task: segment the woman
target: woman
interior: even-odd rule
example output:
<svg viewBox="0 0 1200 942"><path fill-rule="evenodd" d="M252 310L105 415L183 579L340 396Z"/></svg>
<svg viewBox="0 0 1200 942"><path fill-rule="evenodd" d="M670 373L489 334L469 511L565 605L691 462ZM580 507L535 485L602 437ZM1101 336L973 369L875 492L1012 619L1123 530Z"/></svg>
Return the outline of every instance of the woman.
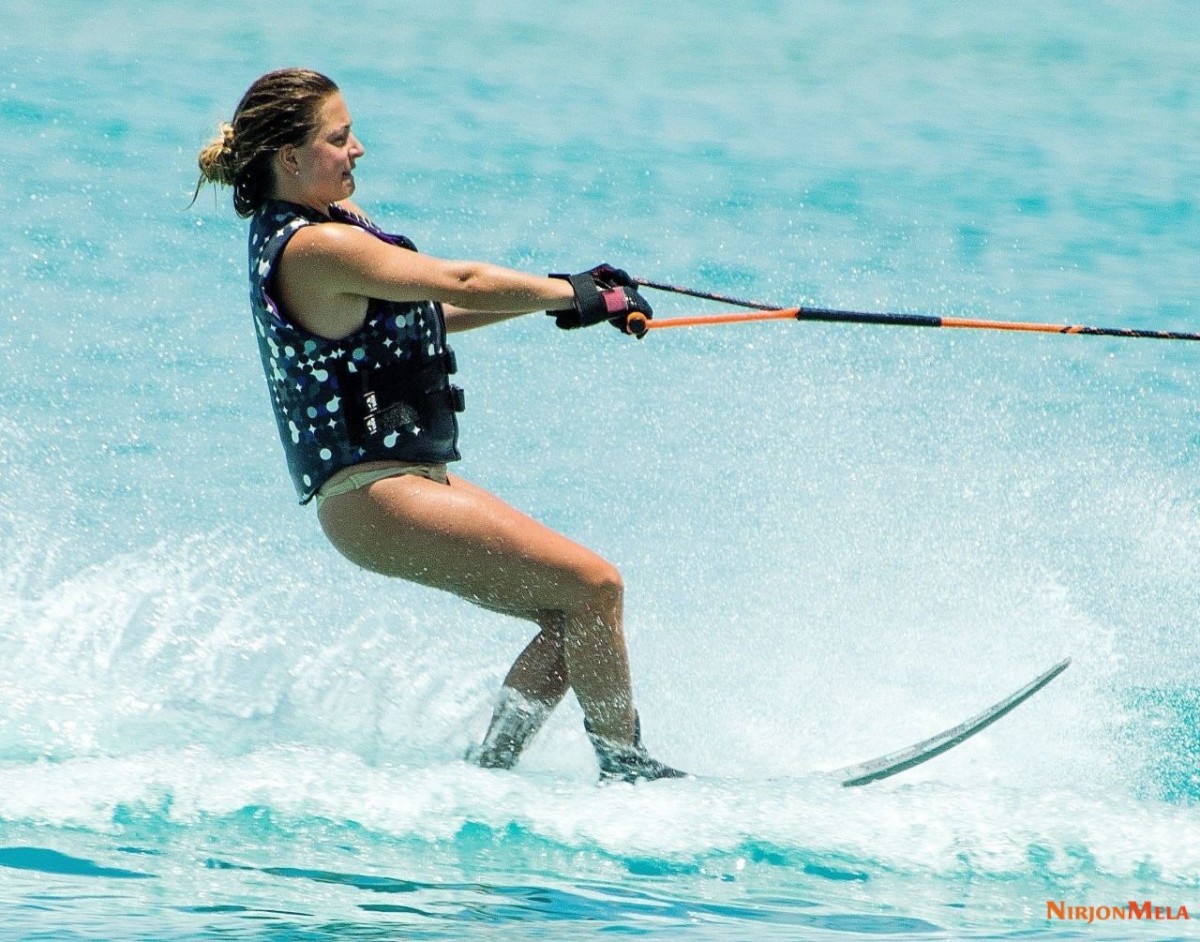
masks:
<svg viewBox="0 0 1200 942"><path fill-rule="evenodd" d="M623 586L619 572L603 558L536 522L445 468L458 457L456 412L462 409L462 392L448 382L455 365L444 335L545 309L564 330L608 321L624 331L629 313L652 314L626 274L605 265L579 275L538 277L484 263L442 260L419 254L406 238L382 233L351 200L355 162L364 154L342 96L331 79L310 70L289 69L264 74L244 95L231 122L199 156L200 181L232 186L235 211L249 218L251 300L259 343L288 464L302 504L316 498L319 523L335 548L362 568L455 593L478 605L533 621L539 630L507 674L488 732L473 758L484 767L510 768L569 687L576 691L604 779L647 780L683 775L650 757L641 743L622 626Z"/></svg>

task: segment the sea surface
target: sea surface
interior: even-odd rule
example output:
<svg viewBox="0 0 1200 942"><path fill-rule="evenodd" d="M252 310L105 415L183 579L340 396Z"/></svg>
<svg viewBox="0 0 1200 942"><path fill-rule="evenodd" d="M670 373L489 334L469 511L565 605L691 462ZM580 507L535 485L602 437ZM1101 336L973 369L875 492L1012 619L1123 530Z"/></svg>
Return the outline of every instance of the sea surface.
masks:
<svg viewBox="0 0 1200 942"><path fill-rule="evenodd" d="M615 561L627 580L627 627L645 739L654 755L697 774L686 781L600 787L575 701L564 703L515 773L479 770L459 758L482 734L499 681L530 629L452 598L357 571L329 547L286 476L248 315L244 229L225 192L194 192L195 157L256 75L279 66L314 66L340 82L364 145L356 199L383 224L439 257L483 259L536 272L580 270L607 260L638 276L785 305L1182 331L1200 331L1200 39L1191 0L967 4L936 0L383 3L212 4L5 0L0 26L0 938L5 940L818 939L1194 938L1200 909L1200 343L789 322L656 331L639 343L608 328L562 333L540 314L455 338L466 397L459 472ZM920 768L866 788L843 789L829 772L928 736L975 713L1068 655L1073 666L1049 688L977 738ZM653 293L658 318L727 310L722 305ZM1162 919L1114 921L1130 900L1154 905Z"/></svg>

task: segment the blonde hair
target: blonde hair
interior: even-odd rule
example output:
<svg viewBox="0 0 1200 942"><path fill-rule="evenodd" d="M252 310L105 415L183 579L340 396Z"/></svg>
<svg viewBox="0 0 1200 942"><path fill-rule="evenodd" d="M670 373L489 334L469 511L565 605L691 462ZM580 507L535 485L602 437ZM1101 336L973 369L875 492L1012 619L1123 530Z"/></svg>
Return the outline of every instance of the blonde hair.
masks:
<svg viewBox="0 0 1200 942"><path fill-rule="evenodd" d="M223 121L219 126L220 135L199 152L198 163L201 173L201 181L224 186L234 186L236 178L234 168L235 154L233 145L235 137L233 125Z"/></svg>
<svg viewBox="0 0 1200 942"><path fill-rule="evenodd" d="M196 195L204 183L233 187L234 210L242 217L252 216L266 199L274 179L270 159L284 145L302 145L316 133L318 112L325 100L340 89L331 79L315 71L304 69L282 69L265 74L253 83L239 102L231 122L221 122L219 135L200 151L198 158L200 177L196 186Z"/></svg>

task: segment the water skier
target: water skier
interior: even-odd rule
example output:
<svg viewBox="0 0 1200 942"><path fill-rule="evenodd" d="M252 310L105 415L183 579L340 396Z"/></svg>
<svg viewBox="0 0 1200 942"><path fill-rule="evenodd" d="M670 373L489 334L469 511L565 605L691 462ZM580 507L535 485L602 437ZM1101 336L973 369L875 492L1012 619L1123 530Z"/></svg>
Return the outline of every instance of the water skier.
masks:
<svg viewBox="0 0 1200 942"><path fill-rule="evenodd" d="M532 519L446 468L458 457L456 412L463 408L462 392L448 380L456 368L445 334L485 326L536 311L552 311L560 328L572 329L608 321L625 331L630 313L651 316L650 308L625 273L605 265L574 276L540 277L480 262L444 260L418 253L407 238L382 232L352 201L355 163L364 155L343 96L332 80L311 70L285 69L262 75L246 92L220 136L199 154L200 182L231 186L236 213L250 219L250 288L255 328L286 457L301 503L315 499L321 528L340 554L367 570L446 590L478 605L534 622L538 631L506 675L485 740L472 755L482 767L510 768L569 688L577 695L604 779L650 780L683 774L651 758L641 741L623 629L623 584L619 570L600 556Z"/></svg>

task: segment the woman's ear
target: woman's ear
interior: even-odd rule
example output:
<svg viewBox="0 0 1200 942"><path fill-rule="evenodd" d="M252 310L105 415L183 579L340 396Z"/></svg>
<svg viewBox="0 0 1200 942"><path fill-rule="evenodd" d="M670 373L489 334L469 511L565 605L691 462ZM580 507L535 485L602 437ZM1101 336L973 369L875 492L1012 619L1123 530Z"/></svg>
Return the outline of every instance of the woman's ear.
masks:
<svg viewBox="0 0 1200 942"><path fill-rule="evenodd" d="M277 153L277 159L279 168L282 173L293 176L299 174L299 168L298 159L295 146L291 144L285 144Z"/></svg>

